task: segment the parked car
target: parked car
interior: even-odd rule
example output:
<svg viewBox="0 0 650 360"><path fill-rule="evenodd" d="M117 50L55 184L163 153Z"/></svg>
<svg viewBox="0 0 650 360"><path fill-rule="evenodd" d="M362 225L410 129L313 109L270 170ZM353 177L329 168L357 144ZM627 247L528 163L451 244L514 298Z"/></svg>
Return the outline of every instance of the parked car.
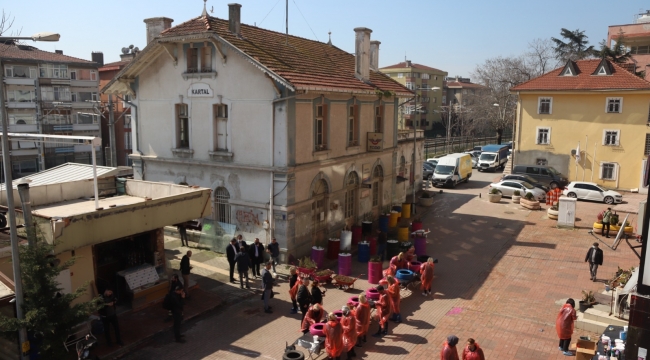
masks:
<svg viewBox="0 0 650 360"><path fill-rule="evenodd" d="M485 171L490 170L495 171L499 168L503 168L507 161L508 149L506 145L487 145L482 147L482 152L479 158L478 165L478 171Z"/></svg>
<svg viewBox="0 0 650 360"><path fill-rule="evenodd" d="M427 161L426 162L433 164L434 164L438 165L437 164L439 160L439 158L430 158L425 160Z"/></svg>
<svg viewBox="0 0 650 360"><path fill-rule="evenodd" d="M512 170L512 174L525 174L535 179L536 181L548 186L552 189L559 187L565 187L569 182L566 176L565 176L551 166L543 165L515 165Z"/></svg>
<svg viewBox="0 0 650 360"><path fill-rule="evenodd" d="M469 151L471 152L466 152L466 154L469 154L471 156L472 168L476 168L478 163L478 156L476 156L473 152Z"/></svg>
<svg viewBox="0 0 650 360"><path fill-rule="evenodd" d="M519 180L506 180L495 183L489 185L490 189L495 188L503 195L501 196L512 197L515 190L520 190L520 196L524 197L528 193L532 193L535 199L540 202L544 202L546 199L546 193L541 189L535 187L529 183Z"/></svg>
<svg viewBox="0 0 650 360"><path fill-rule="evenodd" d="M423 165L423 179L426 179L424 180L431 178L434 172L435 168L436 167L427 162L424 162Z"/></svg>
<svg viewBox="0 0 650 360"><path fill-rule="evenodd" d="M480 156L482 151L480 150L473 150L465 152L468 153L472 155L472 156L477 158L477 160Z"/></svg>
<svg viewBox="0 0 650 360"><path fill-rule="evenodd" d="M509 174L502 177L501 181L508 180L517 180L524 181L532 185L537 188L541 189L545 192L548 192L550 188L547 186L537 181L531 177L527 175L523 174Z"/></svg>
<svg viewBox="0 0 650 360"><path fill-rule="evenodd" d="M563 195L573 198L603 202L607 204L621 203L623 199L622 195L616 191L608 190L592 182L571 182L563 192Z"/></svg>

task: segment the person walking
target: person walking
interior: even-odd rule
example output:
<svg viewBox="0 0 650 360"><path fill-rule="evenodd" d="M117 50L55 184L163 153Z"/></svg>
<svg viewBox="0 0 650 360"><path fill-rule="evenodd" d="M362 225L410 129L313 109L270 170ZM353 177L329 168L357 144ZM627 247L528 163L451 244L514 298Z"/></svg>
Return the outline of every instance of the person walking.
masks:
<svg viewBox="0 0 650 360"><path fill-rule="evenodd" d="M387 335L388 329L388 321L391 314L391 300L389 295L382 285L378 285L376 288L380 295L379 299L375 303L375 307L377 311L377 316L379 320L379 327L378 332L372 335L375 337L380 337L383 335Z"/></svg>
<svg viewBox="0 0 650 360"><path fill-rule="evenodd" d="M272 242L267 245L267 252L270 254L272 261L273 272L275 275L276 271L276 267L279 263L279 258L280 254L279 243L278 245L277 240L274 236L271 240L271 241Z"/></svg>
<svg viewBox="0 0 650 360"><path fill-rule="evenodd" d="M364 293L359 295L359 302L354 312L355 317L356 321L357 340L357 347L362 347L361 342L367 342L366 337L368 330L370 322L370 306Z"/></svg>
<svg viewBox="0 0 650 360"><path fill-rule="evenodd" d="M603 261L603 251L599 247L599 242L594 242L592 246L588 251L585 258L585 262L589 262L590 275L591 275L590 279L595 282L596 280L598 266L602 265Z"/></svg>
<svg viewBox="0 0 650 360"><path fill-rule="evenodd" d="M192 251L187 251L186 256L185 254L181 260L180 265L181 274L183 279L185 298L189 299L189 278L190 272L193 267L190 264L190 259L192 255Z"/></svg>
<svg viewBox="0 0 650 360"><path fill-rule="evenodd" d="M380 256L380 260L383 262L385 260L385 256L387 243L387 234L379 229L377 231L377 255Z"/></svg>
<svg viewBox="0 0 650 360"><path fill-rule="evenodd" d="M343 328L341 324L334 313L330 313L328 316L328 320L324 327L323 331L325 335L325 349L330 359L339 360L344 348L343 341Z"/></svg>
<svg viewBox="0 0 650 360"><path fill-rule="evenodd" d="M421 287L423 296L427 296L431 295L431 286L433 278L434 272L434 265L433 258L430 257L425 263L421 265L420 269L421 279Z"/></svg>
<svg viewBox="0 0 650 360"><path fill-rule="evenodd" d="M181 334L181 325L183 318L183 312L184 302L183 300L186 296L183 289L182 285L177 285L174 293L171 298L171 308L173 320L173 332L175 341L181 343L185 343L184 335Z"/></svg>
<svg viewBox="0 0 650 360"><path fill-rule="evenodd" d="M110 333L110 328L113 327L114 332L117 344L121 346L124 345L121 339L119 325L116 310L116 304L117 300L111 288L106 288L102 296L103 307L99 311L101 320L103 324L107 346L111 347L113 346Z"/></svg>
<svg viewBox="0 0 650 360"><path fill-rule="evenodd" d="M271 262L267 262L263 270L261 275L262 279L262 283L263 295L262 297L264 302L264 309L265 313L272 313L271 307L269 304L270 298L272 297L273 287L273 277L270 272L271 266Z"/></svg>
<svg viewBox="0 0 650 360"><path fill-rule="evenodd" d="M170 281L170 285L169 289L168 294L172 294L176 291L175 290L178 285L183 286L183 284L180 280L178 275L177 274L173 274ZM172 311L170 309L168 313L169 317L173 316L172 315ZM169 321L169 318L166 320L164 321Z"/></svg>
<svg viewBox="0 0 650 360"><path fill-rule="evenodd" d="M397 323L401 323L400 305L401 299L400 290L400 286L399 282L394 279L393 276L388 275L387 280L389 285L387 290L389 295L391 299L391 304L392 320Z"/></svg>
<svg viewBox="0 0 650 360"><path fill-rule="evenodd" d="M301 323L301 331L305 334L310 331L310 326L321 321L327 314L323 307L319 304L314 304L307 310L305 315Z"/></svg>
<svg viewBox="0 0 650 360"><path fill-rule="evenodd" d="M234 274L235 264L235 259L236 255L240 252L240 248L235 238L232 238L230 243L231 244L226 247L226 253L230 268L230 281L231 283L235 283Z"/></svg>
<svg viewBox="0 0 650 360"><path fill-rule="evenodd" d="M311 293L312 299L311 304L315 304L318 303L322 305L323 305L323 294L324 294L321 290L319 286L319 281L315 279L312 282L311 289Z"/></svg>
<svg viewBox="0 0 650 360"><path fill-rule="evenodd" d="M606 238L609 238L610 225L612 212L611 211L611 207L608 207L606 211L603 213L603 217L602 224L603 224L602 231L602 235L606 236Z"/></svg>
<svg viewBox="0 0 650 360"><path fill-rule="evenodd" d="M569 298L558 313L556 320L556 329L559 339L559 350L562 351L565 356L573 356L574 354L569 351L569 347L574 329L574 322L577 318L575 309L575 301L571 298Z"/></svg>
<svg viewBox="0 0 650 360"><path fill-rule="evenodd" d="M305 316L309 309L310 305L312 302L312 296L310 292L308 287L310 282L309 278L302 279L302 283L299 287L296 295L296 299L300 310L302 314L302 318L301 321L304 320Z"/></svg>
<svg viewBox="0 0 650 360"><path fill-rule="evenodd" d="M264 259L264 246L260 242L259 238L255 238L253 245L249 248L249 253L251 261L251 267L254 279L258 277L256 276L261 276L260 271L260 266Z"/></svg>
<svg viewBox="0 0 650 360"><path fill-rule="evenodd" d="M177 228L181 241L181 245L184 246L189 247L188 239L186 229L186 224L184 223L179 223L181 224L177 224Z"/></svg>
<svg viewBox="0 0 650 360"><path fill-rule="evenodd" d="M290 271L289 288L289 293L292 303L291 314L296 314L298 311L297 296L298 290L301 284L298 280L297 270L295 266L292 266L289 271Z"/></svg>
<svg viewBox="0 0 650 360"><path fill-rule="evenodd" d="M485 357L483 351L478 344L473 338L469 338L466 346L463 351L462 356L462 360L485 360Z"/></svg>
<svg viewBox="0 0 650 360"><path fill-rule="evenodd" d="M237 270L239 275L240 288L244 289L244 284L243 279L246 278L246 289L251 289L248 282L249 280L248 275L248 271L251 266L251 261L248 254L243 250L245 249L240 248L240 252L235 256L235 261L237 266Z"/></svg>
<svg viewBox="0 0 650 360"><path fill-rule="evenodd" d="M343 344L344 350L347 355L347 360L352 360L350 359L356 355L354 348L357 342L356 320L354 314L348 306L343 306L342 309L343 315L340 320L341 325L343 329Z"/></svg>
<svg viewBox="0 0 650 360"><path fill-rule="evenodd" d="M455 335L449 335L443 345L440 356L440 360L459 360L458 354L456 346L459 340Z"/></svg>

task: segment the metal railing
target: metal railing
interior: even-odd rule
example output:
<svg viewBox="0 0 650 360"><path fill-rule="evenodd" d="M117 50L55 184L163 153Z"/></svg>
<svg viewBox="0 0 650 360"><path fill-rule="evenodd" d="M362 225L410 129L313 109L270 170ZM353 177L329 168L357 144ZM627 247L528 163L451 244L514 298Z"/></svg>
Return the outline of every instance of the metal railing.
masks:
<svg viewBox="0 0 650 360"><path fill-rule="evenodd" d="M487 137L487 136L482 137L472 136L461 136L450 138L449 145L445 138L426 138L425 143L425 159L428 158L443 155L468 151L477 146L483 146L489 144L496 144L497 140L496 136ZM512 134L504 132L502 136L502 145L512 140Z"/></svg>

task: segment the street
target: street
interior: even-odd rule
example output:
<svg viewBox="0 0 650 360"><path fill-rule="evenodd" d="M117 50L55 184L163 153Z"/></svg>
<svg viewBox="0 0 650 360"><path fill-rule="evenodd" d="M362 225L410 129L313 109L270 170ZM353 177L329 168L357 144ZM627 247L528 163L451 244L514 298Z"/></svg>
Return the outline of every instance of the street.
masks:
<svg viewBox="0 0 650 360"><path fill-rule="evenodd" d="M480 344L488 359L555 359L566 358L557 349L557 336L555 332L555 317L562 303L570 296L579 301L581 290L603 291L603 282L590 282L584 255L594 239L587 231L597 212L602 209L602 204L582 202L578 203L578 221L574 230L558 230L544 211L530 212L504 198L498 205L487 202L485 188L499 173L480 173L475 170L468 184L460 184L454 189L437 189L433 208L423 217L424 227L431 230L427 247L429 254L438 259L433 284L434 298L422 296L419 291L402 290L402 314L405 321L398 325L391 322L388 336L380 339L370 338L357 352L362 359L427 359L436 358L447 335L454 334L460 338L459 348L461 352L467 338L472 337ZM272 301L273 314L264 314L258 293L241 299L215 313L184 325L187 344L174 344L171 333L161 334L137 351L130 354L126 359L245 359L252 358L281 359L286 343L290 344L301 335L299 331L300 314L289 315L291 305L288 295L288 282L281 280ZM626 245L622 245L615 251L605 248L605 261L599 273L599 279L612 276L618 266L630 267L635 257ZM328 311L337 310L352 296L371 286L364 275L351 290L343 291L328 285L323 305ZM366 263L353 262L353 275L367 273ZM219 288L229 287L234 293L239 291L238 285L226 284ZM575 329L574 339L583 334L596 335ZM376 331L378 325L373 321L369 333Z"/></svg>

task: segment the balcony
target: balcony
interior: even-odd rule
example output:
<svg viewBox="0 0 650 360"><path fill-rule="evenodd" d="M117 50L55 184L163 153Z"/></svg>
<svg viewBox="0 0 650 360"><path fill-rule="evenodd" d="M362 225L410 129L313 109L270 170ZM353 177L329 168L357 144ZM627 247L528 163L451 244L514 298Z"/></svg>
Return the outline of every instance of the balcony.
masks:
<svg viewBox="0 0 650 360"><path fill-rule="evenodd" d="M72 81L68 78L44 78L40 77L42 78L38 78L39 84L42 85L48 86L49 85L53 85L62 86L60 85L67 86L65 85L70 86L71 82Z"/></svg>
<svg viewBox="0 0 650 360"><path fill-rule="evenodd" d="M405 130L398 130L398 142L401 142L409 140L413 140L414 133L412 129L411 130L407 129L403 129ZM424 130L416 130L416 139L424 139Z"/></svg>
<svg viewBox="0 0 650 360"><path fill-rule="evenodd" d="M8 77L7 76L6 78L5 76L4 81L6 85L18 85L35 86L35 79L31 78Z"/></svg>

